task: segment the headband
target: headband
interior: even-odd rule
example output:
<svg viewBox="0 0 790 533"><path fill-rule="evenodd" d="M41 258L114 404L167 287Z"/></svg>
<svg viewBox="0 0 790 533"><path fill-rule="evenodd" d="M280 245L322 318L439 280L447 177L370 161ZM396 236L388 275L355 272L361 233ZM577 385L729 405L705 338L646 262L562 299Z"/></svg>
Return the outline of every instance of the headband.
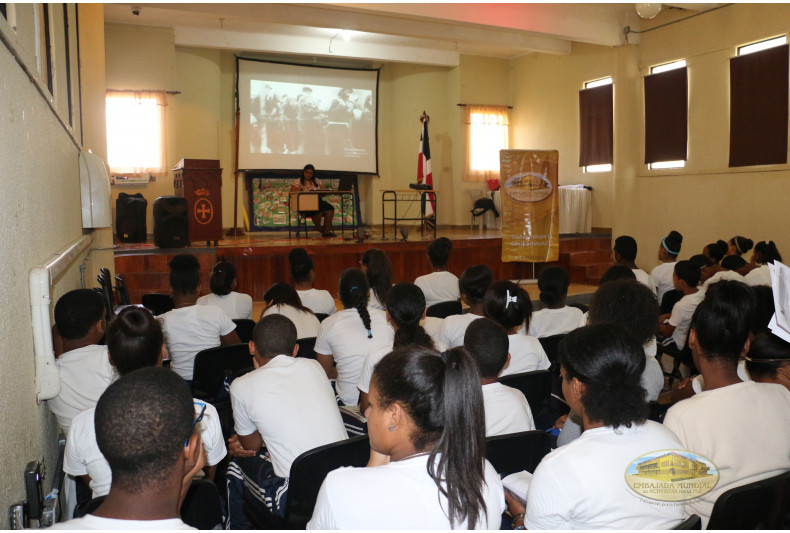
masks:
<svg viewBox="0 0 790 533"><path fill-rule="evenodd" d="M749 362L754 363L759 363L780 362L786 362L790 361L790 359L785 358L779 359L753 359L747 356L744 356L744 359Z"/></svg>
<svg viewBox="0 0 790 533"><path fill-rule="evenodd" d="M666 237L663 237L661 241L662 246L669 254L674 255L678 255L679 253L680 252L675 252L671 250L670 249L666 244Z"/></svg>
<svg viewBox="0 0 790 533"><path fill-rule="evenodd" d="M743 254L743 253L739 245L738 238L737 236L733 238L733 242L739 254Z"/></svg>

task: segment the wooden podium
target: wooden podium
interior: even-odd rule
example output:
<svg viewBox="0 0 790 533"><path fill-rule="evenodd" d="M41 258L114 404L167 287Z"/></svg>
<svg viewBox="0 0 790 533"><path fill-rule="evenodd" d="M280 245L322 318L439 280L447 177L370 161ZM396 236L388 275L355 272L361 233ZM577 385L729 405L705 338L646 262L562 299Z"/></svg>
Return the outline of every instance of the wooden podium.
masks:
<svg viewBox="0 0 790 533"><path fill-rule="evenodd" d="M215 247L223 236L222 227L222 211L221 186L222 170L219 166L219 160L187 159L181 159L174 169L174 180L175 196L184 197L187 202L189 234L189 241L199 241L204 240L209 244L213 239Z"/></svg>

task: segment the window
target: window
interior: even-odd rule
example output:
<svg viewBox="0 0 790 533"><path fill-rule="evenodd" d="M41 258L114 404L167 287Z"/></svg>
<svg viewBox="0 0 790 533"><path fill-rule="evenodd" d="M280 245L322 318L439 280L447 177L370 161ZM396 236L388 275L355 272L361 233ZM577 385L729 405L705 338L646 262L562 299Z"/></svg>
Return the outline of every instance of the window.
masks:
<svg viewBox="0 0 790 533"><path fill-rule="evenodd" d="M585 173L608 172L612 171L613 147L613 101L612 80L611 76L584 83L584 90L580 91L580 126L581 130L580 149L580 165Z"/></svg>
<svg viewBox="0 0 790 533"><path fill-rule="evenodd" d="M737 50L739 56L741 56L753 53L783 45L787 43L787 37L784 35L777 37L768 39L747 45L740 46Z"/></svg>
<svg viewBox="0 0 790 533"><path fill-rule="evenodd" d="M684 168L686 163L688 132L687 120L688 112L686 60L680 60L655 66L650 69L650 76L645 77L644 83L645 91L645 161L650 169L661 169Z"/></svg>
<svg viewBox="0 0 790 533"><path fill-rule="evenodd" d="M504 106L489 106L467 105L465 123L467 127L467 159L465 181L482 181L499 178L500 158L499 151L509 147L508 140L509 123L508 118L508 108Z"/></svg>
<svg viewBox="0 0 790 533"><path fill-rule="evenodd" d="M165 115L166 97L163 91L108 91L106 99L106 111L108 154L108 162L111 172L117 174L140 174L144 173L161 174L166 173L165 126Z"/></svg>

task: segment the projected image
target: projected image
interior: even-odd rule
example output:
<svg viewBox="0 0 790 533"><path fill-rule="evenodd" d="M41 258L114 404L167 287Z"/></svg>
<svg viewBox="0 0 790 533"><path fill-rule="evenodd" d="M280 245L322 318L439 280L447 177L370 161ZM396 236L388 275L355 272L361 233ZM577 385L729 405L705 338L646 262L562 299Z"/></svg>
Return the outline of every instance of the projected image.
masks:
<svg viewBox="0 0 790 533"><path fill-rule="evenodd" d="M250 80L251 105L249 118L251 127L250 152L254 154L298 154L340 156L346 158L359 158L367 155L371 137L375 134L373 91L350 88Z"/></svg>

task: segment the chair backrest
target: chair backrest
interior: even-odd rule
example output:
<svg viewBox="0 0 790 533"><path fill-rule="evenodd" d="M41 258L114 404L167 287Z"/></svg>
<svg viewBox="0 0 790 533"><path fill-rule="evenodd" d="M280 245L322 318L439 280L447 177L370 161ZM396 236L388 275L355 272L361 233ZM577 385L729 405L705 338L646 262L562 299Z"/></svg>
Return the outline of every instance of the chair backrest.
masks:
<svg viewBox="0 0 790 533"><path fill-rule="evenodd" d="M303 453L293 461L290 472L288 493L286 503L285 516L289 529L303 529L312 516L319 490L328 473L340 467L347 466L364 467L368 462L370 455L370 444L367 436L361 436L325 445Z"/></svg>
<svg viewBox="0 0 790 533"><path fill-rule="evenodd" d="M538 339L551 363L551 370L554 371L559 372L557 361L558 348L559 344L566 334L559 334L550 336L544 337Z"/></svg>
<svg viewBox="0 0 790 533"><path fill-rule="evenodd" d="M297 342L299 346L299 350L296 357L300 357L312 359L316 359L315 345L316 341L316 337L310 337L308 338L298 339Z"/></svg>
<svg viewBox="0 0 790 533"><path fill-rule="evenodd" d="M141 302L143 306L151 311L155 315L159 315L167 312L175 308L175 305L171 296L167 294L157 293L150 293L142 295Z"/></svg>
<svg viewBox="0 0 790 533"><path fill-rule="evenodd" d="M523 393L527 400L534 417L538 415L542 410L550 395L551 389L551 373L547 370L540 370L499 377L498 381L504 385L517 389Z"/></svg>
<svg viewBox="0 0 790 533"><path fill-rule="evenodd" d="M707 529L738 529L742 530L765 529L778 529L790 509L790 471L776 476L730 489L719 496L714 505Z"/></svg>
<svg viewBox="0 0 790 533"><path fill-rule="evenodd" d="M462 304L458 301L447 301L434 304L430 306L426 309L426 316L428 317L445 318L452 315L459 315L463 313Z"/></svg>
<svg viewBox="0 0 790 533"><path fill-rule="evenodd" d="M674 404L672 403L660 403L656 401L650 401L649 404L649 412L648 419L659 423L663 423L665 417L667 412Z"/></svg>
<svg viewBox="0 0 790 533"><path fill-rule="evenodd" d="M701 517L693 513L691 516L672 529L675 530L701 530Z"/></svg>
<svg viewBox="0 0 790 533"><path fill-rule="evenodd" d="M329 315L325 313L314 313L319 322L323 322Z"/></svg>
<svg viewBox="0 0 790 533"><path fill-rule="evenodd" d="M105 317L108 323L114 318L115 301L114 297L112 284L109 276L105 276L103 271L107 269L101 269L102 273L97 276L97 280L101 286L97 290L102 296L105 306Z"/></svg>
<svg viewBox="0 0 790 533"><path fill-rule="evenodd" d="M253 365L253 359L247 343L241 343L212 348L200 351L196 356L194 361L193 396L213 403L223 389L225 378L233 375L237 372Z"/></svg>
<svg viewBox="0 0 790 533"><path fill-rule="evenodd" d="M117 299L119 305L131 305L129 294L124 279L117 275L115 277L115 290Z"/></svg>
<svg viewBox="0 0 790 533"><path fill-rule="evenodd" d="M533 472L542 459L550 450L550 438L546 432L539 430L523 432L486 438L486 458L500 475L507 475L525 470Z"/></svg>
<svg viewBox="0 0 790 533"><path fill-rule="evenodd" d="M206 479L196 479L191 482L180 511L181 519L188 525L200 530L222 529L223 524L223 506L219 491L215 483Z"/></svg>
<svg viewBox="0 0 790 533"><path fill-rule="evenodd" d="M247 343L252 340L253 329L257 323L251 319L233 319L233 321L236 325L236 331L241 341L242 342Z"/></svg>

